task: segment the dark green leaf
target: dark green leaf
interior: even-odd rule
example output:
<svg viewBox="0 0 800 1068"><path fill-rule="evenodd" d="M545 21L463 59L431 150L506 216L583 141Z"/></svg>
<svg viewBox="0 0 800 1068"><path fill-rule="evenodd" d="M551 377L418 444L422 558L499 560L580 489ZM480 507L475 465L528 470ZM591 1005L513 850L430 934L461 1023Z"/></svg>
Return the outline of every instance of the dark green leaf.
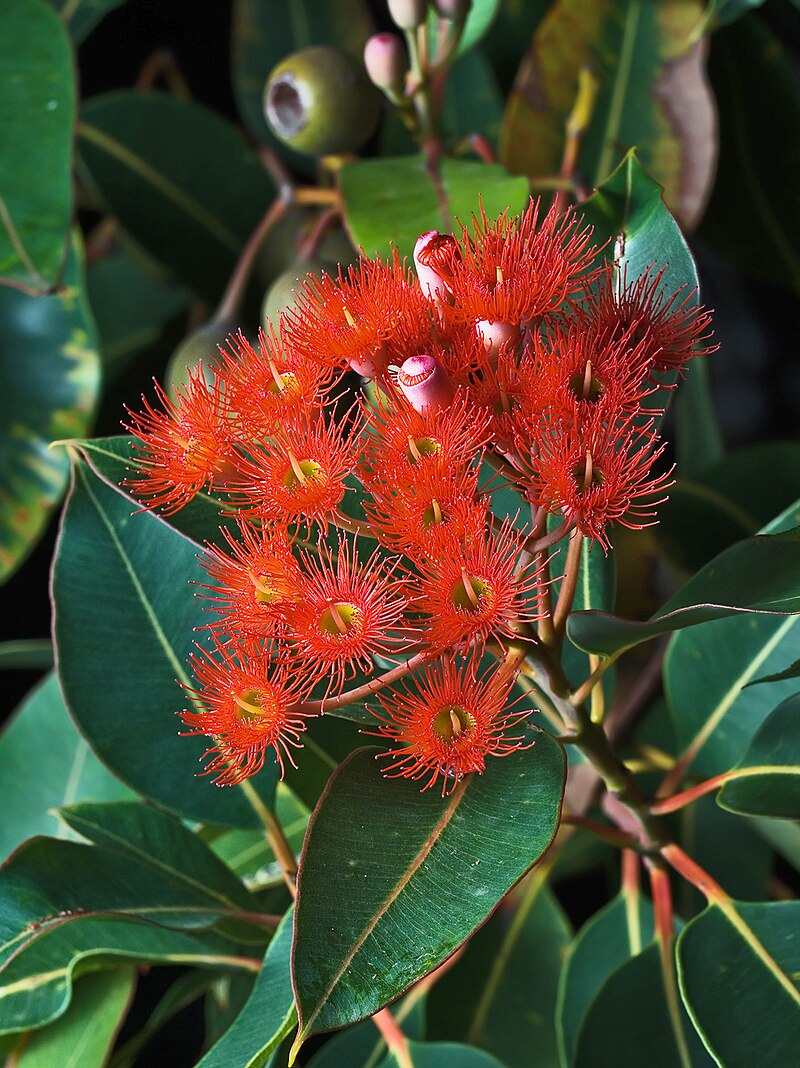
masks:
<svg viewBox="0 0 800 1068"><path fill-rule="evenodd" d="M782 39L753 13L714 35L710 52L709 71L719 108L720 134L720 155L715 186L700 231L701 237L743 270L800 292L800 205L795 198L784 196L785 188L795 188L800 180L800 155L792 151L780 152L780 165L776 165L776 146L795 145L800 135L800 79L793 56Z"/></svg>
<svg viewBox="0 0 800 1068"><path fill-rule="evenodd" d="M272 865L276 867L275 882L281 881L281 874L263 831L234 829L228 829L209 843L215 854L241 878L255 879L260 886L264 885L264 869ZM278 783L275 802L275 815L295 854L299 854L310 814L309 809L290 792L283 783ZM306 758L304 753L301 762L305 766Z"/></svg>
<svg viewBox="0 0 800 1068"><path fill-rule="evenodd" d="M675 1068L679 1065L697 1068L712 1064L683 1009L674 986L670 992L675 1000L671 1007L660 958L660 947L652 944L616 969L604 984L588 1009L577 1037L572 1065L576 1068L604 1068L615 1062L621 1065L645 1064L652 1068Z"/></svg>
<svg viewBox="0 0 800 1068"><path fill-rule="evenodd" d="M560 977L556 1015L561 1064L572 1064L579 1031L588 1011L608 977L621 965L631 958L636 956L651 942L653 935L653 911L649 902L639 894L621 894L604 907L583 926L574 941Z"/></svg>
<svg viewBox="0 0 800 1068"><path fill-rule="evenodd" d="M334 4L320 4L312 0L295 0L289 9L282 0L235 0L232 33L233 83L238 107L246 126L255 137L270 142L293 161L309 159L289 151L273 137L265 121L262 101L265 82L275 65L292 52L315 45L329 45L343 49L360 59L366 39L375 31L367 3L362 0L339 0Z"/></svg>
<svg viewBox="0 0 800 1068"><path fill-rule="evenodd" d="M340 187L344 201L345 223L354 243L363 247L366 253L388 255L395 245L402 256L410 256L419 234L429 230L451 231L455 216L466 224L481 201L488 217L492 217L509 207L515 212L523 206L528 187L525 179L511 177L502 166L466 161L445 159L441 160L441 185L446 207L441 203L422 156L358 161L345 166L340 173Z"/></svg>
<svg viewBox="0 0 800 1068"><path fill-rule="evenodd" d="M481 1047L499 1058L507 1068L530 1068L531 1050L535 1050L537 1063L543 1067L558 1064L555 1018L556 995L560 970L571 933L569 922L540 870L535 871L501 903L500 907L471 940L458 963L436 982L428 997L429 1038L459 1039Z"/></svg>
<svg viewBox="0 0 800 1068"><path fill-rule="evenodd" d="M191 970L180 976L166 991L151 1013L146 1022L127 1042L115 1049L113 1057L109 1063L108 1068L132 1068L140 1052L169 1020L202 996L214 983L219 981L211 971ZM221 978L240 979L240 975L224 973Z"/></svg>
<svg viewBox="0 0 800 1068"><path fill-rule="evenodd" d="M637 622L598 612L572 614L568 622L568 633L572 641L581 648L606 655L616 654L641 642L662 634L747 612L784 615L800 612L800 527L786 532L772 535L761 535L741 541L723 552L683 586L649 622ZM783 619L779 625L789 625Z"/></svg>
<svg viewBox="0 0 800 1068"><path fill-rule="evenodd" d="M296 1018L290 972L290 958L292 934L293 909L284 916L271 942L251 995L241 1012L227 1032L198 1063L199 1068L262 1068L283 1039L294 1029Z"/></svg>
<svg viewBox="0 0 800 1068"><path fill-rule="evenodd" d="M389 1053L381 1063L380 1068L406 1068L407 1063L413 1068L505 1068L499 1061L485 1052L455 1043L425 1043L409 1041L407 1045L408 1060L399 1058L395 1053Z"/></svg>
<svg viewBox="0 0 800 1068"><path fill-rule="evenodd" d="M728 619L721 619L673 636L668 648L664 674L666 691L680 749L689 753L695 774L709 776L730 770L742 757L758 728L780 701L796 692L796 683L792 680L751 687L748 683L767 674L772 674L800 656L800 619L796 616L781 616L738 614ZM798 510L794 505L765 528L769 532L780 531L797 522ZM754 582L764 581L766 591L773 560L771 556L763 564L765 573L753 575ZM791 573L787 570L782 582L777 578L773 585L791 591Z"/></svg>
<svg viewBox="0 0 800 1068"><path fill-rule="evenodd" d="M126 2L126 0L48 0L56 9L66 23L72 37L77 43L83 41L108 12Z"/></svg>
<svg viewBox="0 0 800 1068"><path fill-rule="evenodd" d="M767 718L756 733L745 754L722 787L717 799L720 805L734 812L754 815L795 819L800 819L800 695L796 694L783 701Z"/></svg>
<svg viewBox="0 0 800 1068"><path fill-rule="evenodd" d="M84 463L75 463L74 483L62 524L54 569L55 633L60 677L67 703L80 728L102 760L137 791L187 817L203 821L249 827L261 825L249 793L256 789L255 803L271 804L278 767L272 765L242 788L218 789L206 778L196 778L206 744L201 737L180 737L176 712L188 704L176 681L189 684L185 663L195 640L194 629L207 621L190 581L198 577L197 546L151 512L131 514L131 501L99 479Z"/></svg>
<svg viewBox="0 0 800 1068"><path fill-rule="evenodd" d="M65 835L64 825L58 820L54 810L80 800L109 801L131 796L126 787L111 775L97 759L77 731L64 705L56 678L51 674L27 698L0 738L0 766L4 769L0 781L0 811L4 812L0 826L0 857L4 857L29 837L38 834Z"/></svg>
<svg viewBox="0 0 800 1068"><path fill-rule="evenodd" d="M5 102L0 119L0 281L23 285L35 291L44 291L57 283L63 263L72 211L71 156L76 94L72 52L67 34L56 14L39 0L5 0L0 11L0 82L5 88Z"/></svg>
<svg viewBox="0 0 800 1068"><path fill-rule="evenodd" d="M688 365L685 376L677 392L675 413L677 436L677 466L683 477L694 478L719 462L723 458L724 448L721 432L715 413L710 391L708 364L705 359L694 359Z"/></svg>
<svg viewBox="0 0 800 1068"><path fill-rule="evenodd" d="M92 98L83 108L78 129L80 171L105 207L147 252L211 302L217 301L248 235L266 210L272 194L270 181L241 134L221 117L197 104L156 92L117 91Z"/></svg>
<svg viewBox="0 0 800 1068"><path fill-rule="evenodd" d="M480 51L472 51L455 62L449 73L444 96L442 116L442 127L445 138L457 141L479 132L492 143L496 143L502 118L503 100L493 70Z"/></svg>
<svg viewBox="0 0 800 1068"><path fill-rule="evenodd" d="M136 974L134 969L128 967L102 970L85 976L76 983L72 1001L66 1013L48 1027L34 1033L15 1064L15 1068L100 1068L105 1065L133 993Z"/></svg>
<svg viewBox="0 0 800 1068"><path fill-rule="evenodd" d="M0 342L0 537L0 581L6 579L23 560L41 534L53 508L66 488L69 464L62 450L48 449L51 440L86 435L101 384L94 326L84 294L81 256L77 243L68 256L62 290L55 294L36 298L0 285L0 320L4 324Z"/></svg>
<svg viewBox="0 0 800 1068"><path fill-rule="evenodd" d="M51 639L24 639L20 640L0 642L0 670L49 670L53 665L53 652Z"/></svg>
<svg viewBox="0 0 800 1068"><path fill-rule="evenodd" d="M339 1068L343 1065L357 1065L361 1068L376 1068L384 1059L386 1052L386 1044L372 1020L365 1020L331 1037L309 1061L307 1068ZM392 1015L407 1037L412 1040L420 1040L424 1037L426 998L417 986L404 999L392 1008Z"/></svg>
<svg viewBox="0 0 800 1068"><path fill-rule="evenodd" d="M467 16L456 54L460 55L472 49L487 33L501 6L501 0L471 0ZM429 10L427 31L431 53L434 56L439 40L439 18L433 7Z"/></svg>
<svg viewBox="0 0 800 1068"><path fill-rule="evenodd" d="M714 26L722 26L734 21L749 11L762 5L765 0L711 0L709 6Z"/></svg>
<svg viewBox="0 0 800 1068"><path fill-rule="evenodd" d="M667 203L688 226L697 224L711 187L716 159L714 100L704 79L704 48L692 35L704 13L700 0L663 0L658 5L638 0L557 0L536 30L531 47L520 68L507 107L501 142L500 160L514 172L536 175L558 175L564 151L565 125L575 106L580 70L590 70L597 91L580 144L575 170L593 188L605 180L627 150L637 146L645 168L666 190Z"/></svg>
<svg viewBox="0 0 800 1068"><path fill-rule="evenodd" d="M486 53L501 83L501 88L505 93L509 89L534 32L552 4L554 0L508 0L500 5L497 15L482 43L481 51Z"/></svg>
<svg viewBox="0 0 800 1068"><path fill-rule="evenodd" d="M79 843L37 838L20 847L5 864L0 875L0 1033L39 1027L62 1014L69 1003L73 978L111 958L182 964L195 963L203 967L253 970L258 964L235 942L208 930L228 908L209 891L183 883L177 885L153 864L144 865L129 855Z"/></svg>
<svg viewBox="0 0 800 1068"><path fill-rule="evenodd" d="M484 920L507 890L536 862L548 846L557 826L564 780L564 753L554 740L541 731L534 746L492 762L484 776L468 776L449 797L420 792L412 781L382 777L373 749L358 750L333 776L310 822L300 871L293 970L301 1027L298 1039L369 1016L445 959Z"/></svg>
<svg viewBox="0 0 800 1068"><path fill-rule="evenodd" d="M787 902L748 904L727 900L712 904L685 927L678 940L677 954L681 992L691 1017L717 1062L729 1068L784 1068L795 1061L800 1043L800 994L796 988L800 967L800 940L796 937L800 922L800 902Z"/></svg>

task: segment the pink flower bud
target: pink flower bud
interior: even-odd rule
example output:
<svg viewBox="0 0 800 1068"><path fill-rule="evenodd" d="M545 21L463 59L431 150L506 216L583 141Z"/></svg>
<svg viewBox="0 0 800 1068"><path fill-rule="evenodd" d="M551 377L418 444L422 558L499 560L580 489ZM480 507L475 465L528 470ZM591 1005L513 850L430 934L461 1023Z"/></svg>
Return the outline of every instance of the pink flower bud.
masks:
<svg viewBox="0 0 800 1068"><path fill-rule="evenodd" d="M380 346L376 351L359 353L348 360L353 371L366 378L373 379L385 376L389 367L389 354L384 346Z"/></svg>
<svg viewBox="0 0 800 1068"><path fill-rule="evenodd" d="M370 80L379 88L399 95L403 90L407 68L406 52L400 38L390 33L380 33L369 38L364 49L364 65Z"/></svg>
<svg viewBox="0 0 800 1068"><path fill-rule="evenodd" d="M398 374L397 381L400 390L416 411L431 410L437 411L448 407L454 398L455 392L451 379L446 371L433 356L421 354L405 360Z"/></svg>
<svg viewBox="0 0 800 1068"><path fill-rule="evenodd" d="M452 276L452 261L460 258L460 250L455 239L450 234L442 234L437 231L428 231L420 236L416 243L414 251L414 261L418 277L423 291L428 298L435 303L451 303L451 294L449 280Z"/></svg>
<svg viewBox="0 0 800 1068"><path fill-rule="evenodd" d="M402 29L415 29L425 21L427 13L427 0L386 0L390 16L396 25Z"/></svg>
<svg viewBox="0 0 800 1068"><path fill-rule="evenodd" d="M505 322L492 322L488 320L478 320L475 325L476 333L483 341L488 357L496 358L502 346L506 344L515 344L520 336L520 327L516 324Z"/></svg>

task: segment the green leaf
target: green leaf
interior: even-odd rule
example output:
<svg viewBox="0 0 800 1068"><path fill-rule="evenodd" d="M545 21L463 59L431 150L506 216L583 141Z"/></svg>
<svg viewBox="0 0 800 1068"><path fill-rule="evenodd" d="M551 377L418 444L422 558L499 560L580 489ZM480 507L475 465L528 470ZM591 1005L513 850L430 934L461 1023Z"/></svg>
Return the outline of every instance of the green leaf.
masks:
<svg viewBox="0 0 800 1068"><path fill-rule="evenodd" d="M569 922L545 880L546 874L537 869L505 899L483 927L471 939L462 957L433 987L428 997L429 1038L456 1038L481 1047L499 1058L507 1068L530 1068L531 1049L536 1051L537 1065L555 1065L558 1060L554 1017L559 975L571 932Z"/></svg>
<svg viewBox="0 0 800 1068"><path fill-rule="evenodd" d="M122 5L127 0L47 0L59 13L61 18L65 23L74 41L78 43L83 41L108 12Z"/></svg>
<svg viewBox="0 0 800 1068"><path fill-rule="evenodd" d="M791 152L782 153L779 167L775 165L775 146L795 144L800 133L800 81L794 57L779 32L772 31L759 16L752 13L714 35L709 60L709 71L719 108L720 138L720 158L713 192L700 231L701 238L742 270L800 293L800 204L782 192L800 182L800 156Z"/></svg>
<svg viewBox="0 0 800 1068"><path fill-rule="evenodd" d="M87 291L97 324L103 368L107 378L114 378L130 364L159 341L168 323L188 311L193 296L186 287L157 282L142 271L128 254L123 251L93 264L87 272Z"/></svg>
<svg viewBox="0 0 800 1068"><path fill-rule="evenodd" d="M213 972L197 970L191 970L185 972L169 986L147 1019L144 1025L122 1045L116 1048L107 1068L132 1068L140 1052L169 1020L193 1003L220 979L241 979L239 974L221 973L217 978Z"/></svg>
<svg viewBox="0 0 800 1068"><path fill-rule="evenodd" d="M380 1068L405 1068L409 1065L413 1068L505 1068L498 1060L486 1053L460 1044L440 1042L434 1043L425 1043L410 1041L406 1043L408 1058L400 1058L391 1051L381 1063Z"/></svg>
<svg viewBox="0 0 800 1068"><path fill-rule="evenodd" d="M441 124L445 138L456 141L479 132L493 144L497 142L503 109L503 100L493 69L480 51L471 51L457 61L449 71L444 96Z"/></svg>
<svg viewBox="0 0 800 1068"><path fill-rule="evenodd" d="M567 1065L572 1064L579 1031L589 1009L609 976L630 958L637 956L653 939L653 910L648 900L638 894L621 893L592 917L580 930L573 943L560 977L556 1017L561 1063Z"/></svg>
<svg viewBox="0 0 800 1068"><path fill-rule="evenodd" d="M659 524L654 530L657 542L678 565L692 571L697 570L732 543L752 535L795 500L800 489L800 446L793 442L769 442L731 453L709 468L690 477L681 477L671 489L669 499L659 508Z"/></svg>
<svg viewBox="0 0 800 1068"><path fill-rule="evenodd" d="M365 1020L334 1035L308 1061L307 1068L339 1068L343 1065L357 1065L361 1068L376 1068L384 1059L387 1047L380 1033L372 1020ZM401 1001L392 1007L392 1016L408 1038L415 1041L424 1038L426 998L419 988L415 988Z"/></svg>
<svg viewBox="0 0 800 1068"><path fill-rule="evenodd" d="M60 677L67 705L97 754L126 784L189 819L254 828L261 825L249 791L257 790L256 804L271 804L278 768L271 764L244 788L220 789L196 773L207 744L200 737L180 737L176 712L188 703L177 682L190 683L184 663L194 645L194 627L203 626L206 617L189 581L198 576L197 546L151 512L132 514L130 500L102 481L83 463L75 462L73 487L65 512L54 565L55 635Z"/></svg>
<svg viewBox="0 0 800 1068"><path fill-rule="evenodd" d="M501 0L471 0L464 26L457 48L456 55L462 55L470 50L486 35L501 6ZM432 6L428 14L427 32L429 41L429 50L431 55L435 55L439 40L439 18Z"/></svg>
<svg viewBox="0 0 800 1068"><path fill-rule="evenodd" d="M611 1063L630 1065L645 1063L651 1068L675 1068L679 1065L696 1068L712 1064L695 1033L673 987L674 1005L670 1006L658 945L653 944L617 968L603 985L587 1011L576 1040L574 1056L570 1064L575 1068L606 1068Z"/></svg>
<svg viewBox="0 0 800 1068"><path fill-rule="evenodd" d="M664 670L665 688L680 750L688 754L694 772L701 776L709 776L730 770L742 757L759 727L780 701L796 693L797 683L791 679L766 685L748 686L748 682L777 671L800 656L800 619L795 615L786 617L766 615L737 614L728 619L720 619L676 635L670 640ZM768 532L780 531L797 521L798 507L793 505L764 529ZM774 559L783 556L779 549L775 555L758 561L763 571L752 576L767 591ZM781 580L775 576L775 585L791 593L791 573L788 567ZM772 538L750 539L772 545ZM749 555L741 566L751 567Z"/></svg>
<svg viewBox="0 0 800 1068"><path fill-rule="evenodd" d="M294 1029L296 1017L290 970L293 911L291 908L283 918L269 946L260 972L250 997L230 1028L199 1062L197 1068L262 1068L282 1041Z"/></svg>
<svg viewBox="0 0 800 1068"><path fill-rule="evenodd" d="M711 0L709 6L715 27L726 25L736 20L749 11L762 5L765 0Z"/></svg>
<svg viewBox="0 0 800 1068"><path fill-rule="evenodd" d="M800 819L800 694L795 694L782 702L767 718L756 733L745 754L733 770L716 798L722 807L738 813L793 819Z"/></svg>
<svg viewBox="0 0 800 1068"><path fill-rule="evenodd" d="M593 188L605 180L627 149L637 147L646 170L665 188L668 205L690 228L698 222L713 182L716 154L714 101L704 78L703 43L692 38L704 10L700 0L665 0L657 5L644 0L557 0L535 32L530 50L521 66L508 102L501 140L500 159L512 172L536 175L557 175L562 164L565 125L575 106L580 70L589 70L597 89L574 170Z"/></svg>
<svg viewBox="0 0 800 1068"><path fill-rule="evenodd" d="M281 0L236 0L233 13L232 43L233 86L239 111L249 132L259 139L269 142L292 161L300 160L308 167L308 157L289 150L273 136L265 121L262 100L265 83L274 66L292 52L315 45L330 45L345 50L360 59L366 39L375 31L367 3L362 0L339 0L334 4L320 4L312 0L294 0L289 7Z"/></svg>
<svg viewBox="0 0 800 1068"><path fill-rule="evenodd" d="M233 871L241 878L258 878L259 886L265 885L259 873L268 866L276 863L263 831L234 829L226 829L223 833L209 842L214 853ZM275 815L295 855L299 854L310 814L309 809L281 782L276 790ZM279 869L276 875L276 882L282 879Z"/></svg>
<svg viewBox="0 0 800 1068"><path fill-rule="evenodd" d="M272 196L271 182L239 131L213 112L197 104L158 92L143 93L125 90L94 97L84 105L78 127L78 162L81 175L107 209L144 249L209 301L216 302L232 271L244 243L266 209Z"/></svg>
<svg viewBox="0 0 800 1068"><path fill-rule="evenodd" d="M77 731L66 709L55 676L49 675L26 699L0 738L0 765L4 769L0 781L0 809L4 813L0 825L0 857L5 857L26 839L38 834L65 836L65 828L53 810L80 800L111 801L130 796L126 787L111 775L97 759Z"/></svg>
<svg viewBox="0 0 800 1068"><path fill-rule="evenodd" d="M51 639L40 639L36 638L0 642L0 670L50 670L53 665L53 652Z"/></svg>
<svg viewBox="0 0 800 1068"><path fill-rule="evenodd" d="M397 247L401 256L410 256L419 234L432 229L450 231L456 217L467 225L472 212L477 212L480 200L489 218L510 207L514 212L522 208L528 189L527 180L513 177L500 165L458 160L442 159L440 165L442 193L446 207L440 201L422 156L357 161L343 167L340 173L340 187L344 204L345 223L355 245L362 246L368 255L389 255L393 246Z"/></svg>
<svg viewBox="0 0 800 1068"><path fill-rule="evenodd" d="M6 87L6 98L0 119L0 281L20 285L41 293L57 283L63 265L72 211L71 151L76 102L76 92L72 50L65 29L54 12L39 0L5 0L0 11L0 83Z"/></svg>
<svg viewBox="0 0 800 1068"><path fill-rule="evenodd" d="M693 1021L715 1059L728 1068L751 1068L755 1063L765 1068L781 1068L795 1061L800 1041L800 994L796 988L800 967L800 940L796 937L800 920L799 901L749 904L726 900L710 903L707 909L687 925L677 941L677 956L681 993Z"/></svg>
<svg viewBox="0 0 800 1068"><path fill-rule="evenodd" d="M254 970L258 964L243 951L239 943L208 930L228 908L214 893L184 881L177 884L153 862L145 865L130 855L80 843L38 838L21 846L3 866L0 881L0 1034L39 1027L62 1014L69 1003L73 978L113 958L180 964L191 963L210 968Z"/></svg>
<svg viewBox="0 0 800 1068"><path fill-rule="evenodd" d="M299 1042L316 1033L353 1022L376 1011L449 956L486 917L503 895L545 852L557 827L565 772L564 750L548 735L540 731L533 746L492 762L484 776L468 776L448 797L419 792L414 782L382 777L373 748L358 750L335 773L309 824L299 877L293 971L300 1023Z"/></svg>
<svg viewBox="0 0 800 1068"><path fill-rule="evenodd" d="M34 297L0 285L0 320L4 325L0 340L0 395L3 399L0 415L0 582L9 577L33 547L43 531L54 505L60 500L67 483L69 464L62 451L47 448L53 439L86 435L101 384L94 326L84 294L81 254L76 243L68 256L62 288L56 294Z"/></svg>
<svg viewBox="0 0 800 1068"><path fill-rule="evenodd" d="M15 1064L17 1068L104 1068L133 994L136 976L135 969L123 967L103 970L85 976L76 983L72 1001L66 1013L48 1027L34 1033Z"/></svg>
<svg viewBox="0 0 800 1068"><path fill-rule="evenodd" d="M688 581L649 622L638 622L595 611L573 614L568 621L568 636L580 648L605 655L617 654L649 638L742 613L785 615L800 612L800 528L772 535L761 535L741 541L726 550ZM782 620L781 627L795 622Z"/></svg>
<svg viewBox="0 0 800 1068"><path fill-rule="evenodd" d="M708 364L705 359L693 359L687 367L684 379L677 393L675 413L677 436L677 467L684 477L692 478L718 463L724 455L724 446L710 391Z"/></svg>

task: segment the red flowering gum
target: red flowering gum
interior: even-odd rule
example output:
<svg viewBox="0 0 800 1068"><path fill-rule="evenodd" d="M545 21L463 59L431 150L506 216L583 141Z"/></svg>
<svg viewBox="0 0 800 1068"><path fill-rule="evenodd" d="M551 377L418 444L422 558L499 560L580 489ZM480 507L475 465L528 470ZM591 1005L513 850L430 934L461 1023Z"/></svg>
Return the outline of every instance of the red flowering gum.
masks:
<svg viewBox="0 0 800 1068"><path fill-rule="evenodd" d="M424 345L431 330L431 308L396 254L392 261L363 260L336 280L326 275L303 282L296 304L283 316L281 336L300 353L329 365L343 368L348 365L366 377L385 375L391 362L398 363Z"/></svg>
<svg viewBox="0 0 800 1068"><path fill-rule="evenodd" d="M241 541L227 531L223 532L231 550L230 554L214 546L208 546L206 556L199 559L215 585L204 586L205 595L213 604L218 617L208 628L242 639L265 639L283 626L282 610L296 599L301 575L284 530L267 525L260 530L240 518L238 524Z"/></svg>
<svg viewBox="0 0 800 1068"><path fill-rule="evenodd" d="M553 312L566 301L583 293L589 280L587 275L597 250L590 245L591 227L580 228L579 217L570 209L560 214L554 206L541 220L539 200L533 200L519 219L505 212L491 224L482 209L479 217L473 216L473 235L464 227L460 259L451 258L452 278L450 284L454 299L453 313L462 320L519 325Z"/></svg>
<svg viewBox="0 0 800 1068"><path fill-rule="evenodd" d="M354 543L340 536L335 559L330 549L321 544L319 558L304 553L302 562L304 574L297 601L286 614L296 652L307 662L303 670L316 681L329 676L328 690L335 685L341 686L346 676L359 668L367 673L373 669L373 655L387 656L397 649L401 640L390 632L401 623L406 604L403 594L403 583L394 577L395 562L381 562L377 551L364 563L359 562Z"/></svg>
<svg viewBox="0 0 800 1068"><path fill-rule="evenodd" d="M634 418L630 417L622 423L608 426L600 419L593 420L579 433L562 433L542 442L532 479L537 500L548 512L560 512L564 517L573 521L581 533L600 542L606 552L610 545L608 526L616 521L632 529L639 529L654 522L655 507L664 501L664 492L671 483L671 471L654 475L651 470L665 448L650 426L637 426Z"/></svg>
<svg viewBox="0 0 800 1068"><path fill-rule="evenodd" d="M185 505L204 487L210 487L223 472L232 456L231 431L228 412L216 373L210 386L206 381L203 369L200 365L189 373L188 385L177 391L176 401L172 401L159 385L155 384L156 395L163 410L156 409L143 396L144 412L136 413L128 409L131 422L125 426L141 440L133 444L142 470L124 483L149 508L157 508L170 515Z"/></svg>
<svg viewBox="0 0 800 1068"><path fill-rule="evenodd" d="M450 793L465 774L484 771L486 758L504 756L523 747L524 736L507 737L504 733L531 713L507 710L507 704L514 678L494 672L478 677L474 665L458 667L448 658L427 668L416 688L380 698L384 713L377 735L399 743L378 758L391 761L384 769L385 776L427 780L421 789L426 790L441 782L442 796Z"/></svg>
<svg viewBox="0 0 800 1068"><path fill-rule="evenodd" d="M665 267L658 271L649 268L629 286L625 274L620 280L615 265L609 265L605 270L602 284L580 311L582 322L580 329L612 334L619 338L628 337L633 345L642 347L656 372L681 372L692 355L709 355L717 346L709 345L711 312L694 302L695 292L682 289L671 295L666 295L663 286Z"/></svg>
<svg viewBox="0 0 800 1068"><path fill-rule="evenodd" d="M426 296L437 305L451 303L452 299L450 284L452 277L452 267L460 258L460 250L454 237L448 234L442 234L437 231L429 231L419 236L414 249L414 261L417 274L422 290Z"/></svg>
<svg viewBox="0 0 800 1068"><path fill-rule="evenodd" d="M336 427L319 422L313 426L289 426L282 435L252 450L248 459L239 463L240 476L236 482L237 501L244 515L280 522L302 522L308 526L315 521L326 529L330 516L342 502L345 492L345 479L356 463L354 452L347 440L345 424Z"/></svg>
<svg viewBox="0 0 800 1068"><path fill-rule="evenodd" d="M403 363L397 375L397 386L416 412L432 411L436 412L447 408L453 401L455 394L454 386L446 370L432 355L420 354L408 358Z"/></svg>
<svg viewBox="0 0 800 1068"><path fill-rule="evenodd" d="M480 649L491 636L500 640L513 636L518 625L535 620L538 613L538 573L518 567L521 550L521 537L506 519L500 527L467 544L460 553L454 553L450 544L444 553L430 561L420 562L415 607L426 615L424 626L430 646L436 649L454 648L463 649L473 645Z"/></svg>
<svg viewBox="0 0 800 1068"><path fill-rule="evenodd" d="M235 785L261 770L271 748L283 776L285 760L295 767L292 750L302 747L299 739L307 724L297 706L309 690L300 676L285 667L277 667L272 664L269 650L254 645L234 651L218 645L215 656L202 651L190 660L197 687L188 689L204 707L200 712L185 710L178 715L190 729L186 735L210 735L215 743L203 757L212 757L203 774L214 774L216 785Z"/></svg>

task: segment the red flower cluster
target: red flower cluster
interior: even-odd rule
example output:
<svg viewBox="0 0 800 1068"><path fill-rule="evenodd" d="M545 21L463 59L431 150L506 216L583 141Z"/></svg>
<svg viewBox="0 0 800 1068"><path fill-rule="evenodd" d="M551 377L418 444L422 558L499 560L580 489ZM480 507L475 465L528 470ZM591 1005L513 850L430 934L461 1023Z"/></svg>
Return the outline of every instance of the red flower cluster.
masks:
<svg viewBox="0 0 800 1068"><path fill-rule="evenodd" d="M590 232L574 212L544 214L534 200L521 217L477 218L459 236L425 233L415 248L416 277L398 258L365 260L337 277L308 278L276 332L261 333L256 349L240 333L214 361L211 375L198 368L172 401L157 387L159 405L131 415L129 427L136 436L140 470L128 483L146 506L173 513L202 491L215 495L238 529L226 532L227 549L209 548L205 565L214 650L193 657L195 709L181 713L191 732L213 738L208 768L221 784L235 783L260 769L270 748L282 769L297 747L309 716L380 692L376 732L391 741L386 771L450 790L465 773L483 770L486 756L510 753L525 739L505 733L526 714L508 710L515 673L502 659L509 641L532 634L548 603L541 595L548 577L547 516L559 516L563 531L595 540L607 551L614 522L636 527L651 521L670 474L654 469L660 456L653 393L673 381L692 355L707 350L709 315L686 294L662 295L661 274L650 271L630 284L614 267L598 266ZM333 421L332 389L348 368L369 380L345 420ZM503 514L495 494L511 483L531 512L530 522ZM390 684L415 672L416 683L397 693ZM495 668L478 670L486 653L496 656Z"/></svg>

